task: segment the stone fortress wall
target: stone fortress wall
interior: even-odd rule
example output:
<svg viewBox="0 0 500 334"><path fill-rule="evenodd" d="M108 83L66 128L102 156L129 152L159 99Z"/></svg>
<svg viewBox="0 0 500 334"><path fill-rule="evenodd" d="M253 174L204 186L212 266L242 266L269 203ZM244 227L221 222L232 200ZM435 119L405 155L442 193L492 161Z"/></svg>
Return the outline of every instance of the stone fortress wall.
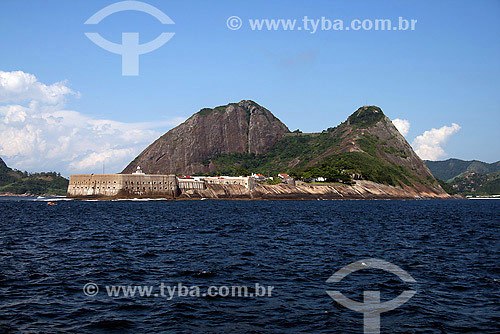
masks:
<svg viewBox="0 0 500 334"><path fill-rule="evenodd" d="M97 174L71 175L67 193L68 197L117 197L122 198L145 197L161 197L172 198L177 197L183 192L190 190L206 190L208 185L216 184L223 185L239 185L251 191L255 186L256 182L253 178L247 177L199 177L187 179L185 178L178 178L174 175L159 175L145 174L139 171L132 174Z"/></svg>
<svg viewBox="0 0 500 334"><path fill-rule="evenodd" d="M147 197L161 197L159 196L174 197L180 194L177 178L173 175L159 175L137 174L89 174L85 175L71 175L68 187L68 197L128 197L132 196Z"/></svg>

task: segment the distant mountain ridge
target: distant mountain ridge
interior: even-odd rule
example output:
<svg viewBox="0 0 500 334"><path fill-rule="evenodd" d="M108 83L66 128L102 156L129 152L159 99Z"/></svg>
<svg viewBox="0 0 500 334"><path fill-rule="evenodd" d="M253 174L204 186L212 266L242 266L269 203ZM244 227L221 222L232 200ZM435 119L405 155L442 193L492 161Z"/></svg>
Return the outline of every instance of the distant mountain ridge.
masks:
<svg viewBox="0 0 500 334"><path fill-rule="evenodd" d="M68 180L64 178L59 174L54 172L38 173L33 173L23 172L9 168L4 161L0 157L0 194L29 195L66 195Z"/></svg>
<svg viewBox="0 0 500 334"><path fill-rule="evenodd" d="M458 159L450 159L443 161L425 161L434 176L448 183L452 190L463 195L500 195L500 161L493 163L486 163L478 160L466 161Z"/></svg>
<svg viewBox="0 0 500 334"><path fill-rule="evenodd" d="M279 173L290 173L299 178L308 179L326 175L329 180L345 179L347 175L358 175L366 180L389 185L415 189L423 193L444 194L443 190L426 165L415 153L409 144L378 106L364 106L355 111L344 123L319 133L291 133L286 126L268 110L252 101L245 100L238 103L233 103L211 109L207 108L201 110L177 127L169 131L148 147L125 168L123 173L130 173L140 166L146 173L161 174L181 174L244 175L250 173L263 173L267 175L275 175Z"/></svg>
<svg viewBox="0 0 500 334"><path fill-rule="evenodd" d="M435 177L448 182L452 179L466 172L473 172L483 174L488 174L496 172L500 172L500 161L492 163L487 163L480 161L476 160L466 161L464 160L451 158L443 161L431 161L425 160L426 165L427 165Z"/></svg>

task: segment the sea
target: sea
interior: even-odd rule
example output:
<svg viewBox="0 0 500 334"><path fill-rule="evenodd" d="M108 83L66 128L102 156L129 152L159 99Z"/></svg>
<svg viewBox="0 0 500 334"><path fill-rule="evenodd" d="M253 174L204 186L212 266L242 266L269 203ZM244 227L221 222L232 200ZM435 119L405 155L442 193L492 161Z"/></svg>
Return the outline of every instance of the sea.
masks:
<svg viewBox="0 0 500 334"><path fill-rule="evenodd" d="M237 200L133 201L75 201L58 198L5 198L0 198L0 333L363 333L369 319L378 318L380 333L500 333L500 200L309 201L241 201ZM393 302L409 291L412 297L397 305ZM329 291L344 297L344 305L331 297Z"/></svg>

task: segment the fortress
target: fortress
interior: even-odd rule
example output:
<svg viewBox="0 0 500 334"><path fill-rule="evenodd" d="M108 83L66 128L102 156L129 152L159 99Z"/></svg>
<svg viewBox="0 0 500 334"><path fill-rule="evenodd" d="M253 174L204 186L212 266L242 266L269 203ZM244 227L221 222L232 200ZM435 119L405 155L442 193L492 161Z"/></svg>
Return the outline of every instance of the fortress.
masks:
<svg viewBox="0 0 500 334"><path fill-rule="evenodd" d="M133 174L93 174L71 175L68 187L67 196L75 198L175 198L180 196L184 192L191 190L202 190L207 188L207 185L219 184L230 185L239 185L249 189L253 189L255 182L252 178L248 177L180 177L173 175L160 175L144 174L139 167Z"/></svg>

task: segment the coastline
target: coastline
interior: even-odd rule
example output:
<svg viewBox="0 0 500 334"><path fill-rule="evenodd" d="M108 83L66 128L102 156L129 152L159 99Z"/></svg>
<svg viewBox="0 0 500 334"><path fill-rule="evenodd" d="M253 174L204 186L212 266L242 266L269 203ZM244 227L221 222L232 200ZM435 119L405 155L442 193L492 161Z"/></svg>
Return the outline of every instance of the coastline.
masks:
<svg viewBox="0 0 500 334"><path fill-rule="evenodd" d="M0 193L0 197L35 197L39 195L24 194L20 194L4 193Z"/></svg>
<svg viewBox="0 0 500 334"><path fill-rule="evenodd" d="M356 185L345 185L341 184L329 185L301 185L295 186L283 184L274 185L260 184L251 190L239 185L230 185L214 184L208 185L206 189L191 189L183 191L177 196L171 196L144 194L143 196L131 195L101 196L68 196L68 198L79 200L199 200L207 199L228 200L406 200L429 199L459 199L463 198L462 196L450 195L443 192L437 192L428 188L397 187L380 184L369 181L357 181Z"/></svg>

